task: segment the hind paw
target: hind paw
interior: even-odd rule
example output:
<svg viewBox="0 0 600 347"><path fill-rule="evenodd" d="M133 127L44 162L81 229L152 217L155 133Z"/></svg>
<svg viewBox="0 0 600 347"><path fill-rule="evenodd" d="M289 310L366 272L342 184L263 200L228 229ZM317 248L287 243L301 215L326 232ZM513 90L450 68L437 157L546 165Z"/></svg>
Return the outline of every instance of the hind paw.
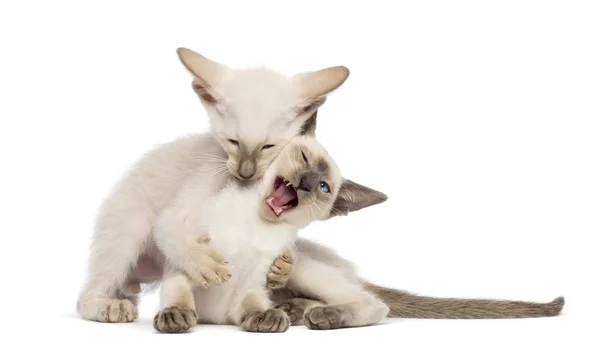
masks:
<svg viewBox="0 0 600 347"><path fill-rule="evenodd" d="M350 319L351 315L350 311L340 306L319 306L311 308L307 311L304 317L304 324L310 329L320 330L337 329L347 326L347 321Z"/></svg>

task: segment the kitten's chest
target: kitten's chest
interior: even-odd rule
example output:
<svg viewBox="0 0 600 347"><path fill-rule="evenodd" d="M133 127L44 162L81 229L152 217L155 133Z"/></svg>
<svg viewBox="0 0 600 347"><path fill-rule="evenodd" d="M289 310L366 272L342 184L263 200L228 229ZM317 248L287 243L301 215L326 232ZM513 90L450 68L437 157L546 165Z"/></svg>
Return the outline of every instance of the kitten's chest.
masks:
<svg viewBox="0 0 600 347"><path fill-rule="evenodd" d="M288 225L284 224L275 224L266 222L261 219L259 213L260 196L257 192L250 190L241 190L234 188L228 188L219 193L204 214L204 220L206 228L211 239L211 245L231 262L242 264L256 263L261 258L272 260L281 253L284 248L292 246L296 236L296 230Z"/></svg>

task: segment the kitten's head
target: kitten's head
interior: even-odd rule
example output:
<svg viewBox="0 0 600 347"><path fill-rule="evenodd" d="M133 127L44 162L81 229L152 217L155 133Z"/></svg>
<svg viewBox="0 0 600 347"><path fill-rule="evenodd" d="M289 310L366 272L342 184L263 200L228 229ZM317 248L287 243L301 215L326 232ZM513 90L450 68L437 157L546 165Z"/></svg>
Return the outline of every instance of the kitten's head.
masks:
<svg viewBox="0 0 600 347"><path fill-rule="evenodd" d="M210 121L211 131L221 144L228 155L228 170L241 180L249 180L261 177L270 163L289 140L302 133L307 131L305 124L316 124L310 121L311 116L316 117L316 111L325 101L328 94L339 87L348 78L349 70L342 66L331 67L323 70L302 73L288 77L271 70L259 68L247 69L232 69L209 59L189 49L179 48L177 52L183 64L194 76L193 87L207 111Z"/></svg>
<svg viewBox="0 0 600 347"><path fill-rule="evenodd" d="M299 227L305 226L313 221L328 219L337 215L344 215L386 201L388 196L380 192L343 178L337 165L320 143L312 136L301 136L293 139L283 148L281 152L269 167L264 176L262 182L264 204L261 204L260 212L263 219L272 222L286 222Z"/></svg>

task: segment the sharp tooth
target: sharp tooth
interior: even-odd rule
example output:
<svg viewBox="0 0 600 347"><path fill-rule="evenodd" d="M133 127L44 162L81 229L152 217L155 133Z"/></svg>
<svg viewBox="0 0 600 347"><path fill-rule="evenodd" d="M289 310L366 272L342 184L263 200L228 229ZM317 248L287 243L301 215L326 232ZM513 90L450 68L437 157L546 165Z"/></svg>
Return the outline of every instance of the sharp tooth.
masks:
<svg viewBox="0 0 600 347"><path fill-rule="evenodd" d="M291 182L289 182L285 185L287 186L291 186L292 185Z"/></svg>

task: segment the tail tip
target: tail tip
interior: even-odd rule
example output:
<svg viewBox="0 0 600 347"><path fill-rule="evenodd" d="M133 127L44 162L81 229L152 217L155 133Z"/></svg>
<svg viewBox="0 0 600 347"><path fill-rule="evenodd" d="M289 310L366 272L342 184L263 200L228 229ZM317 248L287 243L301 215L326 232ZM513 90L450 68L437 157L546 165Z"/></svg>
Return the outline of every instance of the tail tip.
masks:
<svg viewBox="0 0 600 347"><path fill-rule="evenodd" d="M563 296L559 296L552 301L548 304L548 310L551 316L552 315L558 315L562 310L564 306L565 302L564 298Z"/></svg>

